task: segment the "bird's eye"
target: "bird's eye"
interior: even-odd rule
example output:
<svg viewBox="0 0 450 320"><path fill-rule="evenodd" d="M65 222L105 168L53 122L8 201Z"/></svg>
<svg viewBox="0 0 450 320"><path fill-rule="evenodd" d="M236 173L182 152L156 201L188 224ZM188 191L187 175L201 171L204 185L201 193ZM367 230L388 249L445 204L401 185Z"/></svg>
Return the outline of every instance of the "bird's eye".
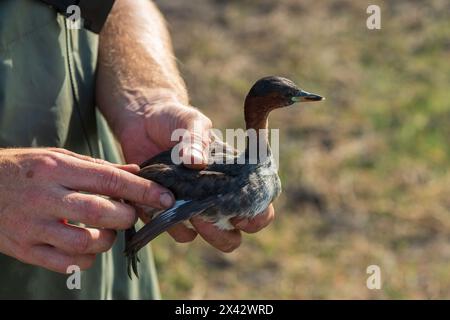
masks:
<svg viewBox="0 0 450 320"><path fill-rule="evenodd" d="M289 90L285 96L286 98L290 99L296 95L296 92L291 90L290 92Z"/></svg>

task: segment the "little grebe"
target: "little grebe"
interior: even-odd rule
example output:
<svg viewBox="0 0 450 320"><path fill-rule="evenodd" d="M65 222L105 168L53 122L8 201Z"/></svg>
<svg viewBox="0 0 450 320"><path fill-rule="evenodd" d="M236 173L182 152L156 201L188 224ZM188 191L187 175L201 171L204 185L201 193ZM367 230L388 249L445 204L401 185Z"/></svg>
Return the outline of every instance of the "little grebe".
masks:
<svg viewBox="0 0 450 320"><path fill-rule="evenodd" d="M157 182L172 191L177 201L173 207L153 216L152 220L137 232L133 228L126 231L126 246L125 253L128 258L128 272L131 278L131 268L137 276L137 252L149 242L175 224L188 220L194 216L198 215L208 221L214 222L219 229L234 229L228 220L234 217L250 218L254 217L265 210L269 205L281 193L281 185L274 159L268 141L267 133L262 135L256 134L257 139L262 136L263 141L257 141L257 147L266 149L266 156L261 157L258 150L255 161L250 161L249 142L248 137L246 149L242 154L217 139L211 143L209 158L212 160L206 168L200 171L189 169L180 164L174 164L171 158L171 150L163 152L142 164L138 176ZM299 89L292 81L281 77L270 76L258 80L251 89L245 100L245 120L247 130L254 130L258 131L268 128L268 115L272 110L289 106L297 102L322 101L323 97ZM223 161L232 157L235 161ZM225 152L216 152L223 147ZM238 161L239 157L244 157L244 161Z"/></svg>

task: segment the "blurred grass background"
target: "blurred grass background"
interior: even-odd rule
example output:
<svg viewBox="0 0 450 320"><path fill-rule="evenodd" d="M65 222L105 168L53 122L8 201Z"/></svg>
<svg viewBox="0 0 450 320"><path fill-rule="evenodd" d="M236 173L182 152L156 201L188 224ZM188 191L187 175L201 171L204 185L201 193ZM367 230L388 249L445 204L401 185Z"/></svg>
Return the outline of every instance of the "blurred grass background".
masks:
<svg viewBox="0 0 450 320"><path fill-rule="evenodd" d="M280 167L284 193L276 203L277 217L273 225L258 234L245 236L242 247L232 254L221 254L198 239L191 245L176 244L166 234L157 239L153 245L163 298L303 299L314 298L450 298L450 2L446 0L423 1L289 0L192 0L158 0L158 4L168 20L180 68L189 88L193 104L210 117L217 128L240 128L244 127L242 103L249 88L258 77L274 74L290 78L306 89L326 96L327 100L320 104L273 112L270 127L281 129ZM382 30L372 32L366 28L368 4L379 4L382 9ZM382 273L382 290L368 290L366 268L372 264L380 265Z"/></svg>

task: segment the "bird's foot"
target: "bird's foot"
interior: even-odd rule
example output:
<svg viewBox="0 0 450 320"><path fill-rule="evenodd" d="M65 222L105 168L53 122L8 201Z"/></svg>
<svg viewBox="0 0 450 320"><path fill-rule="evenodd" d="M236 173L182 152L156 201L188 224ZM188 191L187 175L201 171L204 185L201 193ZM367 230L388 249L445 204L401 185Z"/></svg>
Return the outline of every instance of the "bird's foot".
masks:
<svg viewBox="0 0 450 320"><path fill-rule="evenodd" d="M135 234L136 234L136 230L134 226L131 228L126 230L125 233L125 247L126 245L125 252L124 252L127 258L127 272L130 279L132 279L132 273L134 273L135 274L138 279L139 277L138 268L138 264L140 261L137 251L132 248L129 247L129 245L130 241Z"/></svg>
<svg viewBox="0 0 450 320"><path fill-rule="evenodd" d="M134 253L127 254L127 272L130 279L132 279L132 273L134 273L137 278L139 278L138 265L138 264L140 261L140 260L137 253L136 252L132 252Z"/></svg>

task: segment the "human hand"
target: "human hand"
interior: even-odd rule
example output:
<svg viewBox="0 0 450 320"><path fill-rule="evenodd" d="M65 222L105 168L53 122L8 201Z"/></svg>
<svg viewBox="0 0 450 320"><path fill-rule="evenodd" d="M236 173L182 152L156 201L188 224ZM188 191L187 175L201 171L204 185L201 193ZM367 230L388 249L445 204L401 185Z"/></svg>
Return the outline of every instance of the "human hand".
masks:
<svg viewBox="0 0 450 320"><path fill-rule="evenodd" d="M191 140L195 146L186 149L190 154L182 159L191 160L186 166L196 169L202 169L207 163L207 149L209 142L209 132L212 126L211 121L204 115L196 109L179 102L176 96L167 91L161 91L149 98L139 105L127 109L135 111L123 119L118 134L126 160L130 163L140 163L174 146L179 141L171 141L172 132L177 129L185 129L191 132ZM181 243L193 241L198 234L215 248L225 252L230 252L238 248L241 242L241 231L252 233L258 232L269 224L274 218L274 211L272 204L265 212L250 220L235 219L231 221L236 228L235 230L225 231L217 229L214 225L199 218L194 218L190 220L195 229L188 228L183 224L175 225L167 231L176 241ZM141 215L144 221L146 216Z"/></svg>
<svg viewBox="0 0 450 320"><path fill-rule="evenodd" d="M46 149L0 149L0 252L26 263L40 266L53 271L65 273L69 265L78 265L82 270L87 269L93 264L96 254L107 251L112 247L116 236L115 230L127 229L136 222L137 216L134 207L112 199L119 198L154 207L165 208L173 205L173 197L170 192L158 185L135 175L139 168L135 165L115 165L102 160L92 158L61 149L52 148ZM79 227L68 222L84 223L87 227Z"/></svg>

